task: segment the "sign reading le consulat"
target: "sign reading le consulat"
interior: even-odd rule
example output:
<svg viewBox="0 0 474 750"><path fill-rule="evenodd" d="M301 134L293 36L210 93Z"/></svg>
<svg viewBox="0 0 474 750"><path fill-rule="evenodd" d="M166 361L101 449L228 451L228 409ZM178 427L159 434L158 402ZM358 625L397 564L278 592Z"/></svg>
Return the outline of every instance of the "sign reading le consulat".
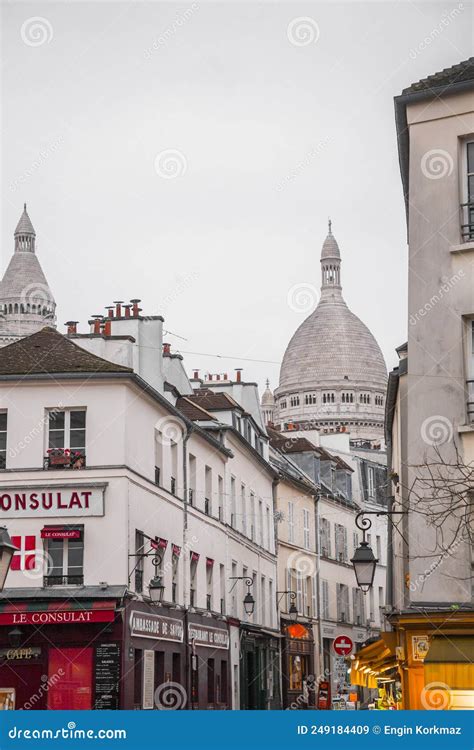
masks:
<svg viewBox="0 0 474 750"><path fill-rule="evenodd" d="M73 517L84 516L104 516L104 491L105 485L77 486L44 486L39 487L5 488L0 488L0 517L10 518L27 517L69 516Z"/></svg>

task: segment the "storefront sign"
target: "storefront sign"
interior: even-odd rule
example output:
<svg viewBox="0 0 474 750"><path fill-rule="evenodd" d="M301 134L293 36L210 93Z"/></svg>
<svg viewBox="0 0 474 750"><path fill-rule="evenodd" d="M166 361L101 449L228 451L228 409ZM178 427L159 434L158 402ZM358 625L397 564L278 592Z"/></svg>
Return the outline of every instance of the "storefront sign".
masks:
<svg viewBox="0 0 474 750"><path fill-rule="evenodd" d="M95 664L94 668L95 700L94 708L97 710L116 710L119 706L120 657L120 643L104 643L96 646L95 653Z"/></svg>
<svg viewBox="0 0 474 750"><path fill-rule="evenodd" d="M74 529L66 527L56 526L58 527L46 527L41 530L41 538L46 539L80 539L82 535L81 529Z"/></svg>
<svg viewBox="0 0 474 750"><path fill-rule="evenodd" d="M71 610L31 612L10 612L0 613L0 625L42 625L65 624L82 624L113 621L115 614L114 610L98 610Z"/></svg>
<svg viewBox="0 0 474 750"><path fill-rule="evenodd" d="M418 661L424 661L429 649L429 640L427 635L422 635L420 636L412 636L412 650L413 660Z"/></svg>
<svg viewBox="0 0 474 750"><path fill-rule="evenodd" d="M227 630L189 623L188 630L189 641L194 643L197 646L201 646L224 649L228 649L229 645L229 634Z"/></svg>
<svg viewBox="0 0 474 750"><path fill-rule="evenodd" d="M12 488L0 493L0 518L40 517L75 516L104 516L104 491L105 485L100 486L43 487L37 488Z"/></svg>
<svg viewBox="0 0 474 750"><path fill-rule="evenodd" d="M27 660L36 659L41 656L41 647L24 647L22 648L16 648L0 649L0 660L4 659L8 661Z"/></svg>
<svg viewBox="0 0 474 750"><path fill-rule="evenodd" d="M154 708L154 683L155 661L155 652L152 650L144 650L143 653L143 703L142 708L145 710L149 710Z"/></svg>
<svg viewBox="0 0 474 750"><path fill-rule="evenodd" d="M132 611L130 617L130 632L132 637L149 638L179 642L183 642L184 631L182 621L177 619L164 616L145 613L137 611Z"/></svg>

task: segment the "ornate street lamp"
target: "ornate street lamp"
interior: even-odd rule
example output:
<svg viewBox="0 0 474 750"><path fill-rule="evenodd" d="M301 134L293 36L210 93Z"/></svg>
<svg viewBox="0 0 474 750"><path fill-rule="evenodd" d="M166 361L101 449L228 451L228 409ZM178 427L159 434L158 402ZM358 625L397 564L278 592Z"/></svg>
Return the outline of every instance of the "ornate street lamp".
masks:
<svg viewBox="0 0 474 750"><path fill-rule="evenodd" d="M283 591L276 591L277 598L280 594L280 598L278 599L277 606L278 607L280 603L283 596L288 595L291 602L290 606L288 610L288 614L290 615L293 622L296 622L298 617L298 611L297 606L294 604L297 597L297 593L290 590Z"/></svg>
<svg viewBox="0 0 474 750"><path fill-rule="evenodd" d="M362 590L364 594L372 587L377 563L379 561L375 557L372 550L367 541L364 539L356 550L353 557L350 561L353 565L358 586Z"/></svg>
<svg viewBox="0 0 474 750"><path fill-rule="evenodd" d="M362 592L366 594L372 586L378 561L374 554L372 549L366 539L366 533L372 526L372 521L367 516L373 515L378 516L386 516L390 518L394 515L406 515L408 511L363 511L356 515L355 522L356 526L363 532L363 540L355 551L354 556L350 561L353 565L357 583Z"/></svg>
<svg viewBox="0 0 474 750"><path fill-rule="evenodd" d="M10 566L13 555L17 550L17 549L12 543L6 527L0 527L0 591L3 590L5 582Z"/></svg>
<svg viewBox="0 0 474 750"><path fill-rule="evenodd" d="M245 613L249 616L253 615L255 606L255 601L250 591L250 587L253 585L254 581L253 577L241 576L233 576L228 579L236 582L239 580L243 580L247 586L247 592L244 598L243 603ZM235 582L231 588L230 593L232 591L236 584Z"/></svg>
<svg viewBox="0 0 474 750"><path fill-rule="evenodd" d="M149 587L149 591L150 597L152 604L161 604L163 600L164 593L165 587L163 584L161 576L155 574L155 576L150 580Z"/></svg>

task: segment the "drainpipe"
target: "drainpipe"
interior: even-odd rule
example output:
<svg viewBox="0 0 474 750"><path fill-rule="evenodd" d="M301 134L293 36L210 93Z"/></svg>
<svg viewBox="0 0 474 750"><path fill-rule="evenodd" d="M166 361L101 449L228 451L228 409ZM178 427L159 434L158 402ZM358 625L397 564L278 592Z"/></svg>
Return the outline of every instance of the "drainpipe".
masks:
<svg viewBox="0 0 474 750"><path fill-rule="evenodd" d="M321 676L324 666L324 657L322 633L321 622L321 593L320 588L321 584L320 569L320 535L319 508L320 492L314 496L315 530L316 568L316 600L317 612L317 630L319 653L319 672Z"/></svg>
<svg viewBox="0 0 474 750"><path fill-rule="evenodd" d="M391 521L391 516L387 516L387 575L386 579L387 601L388 606L393 610L393 525ZM392 484L390 477L387 477L387 483L386 487L387 497L387 510L390 514L393 508L393 495L391 494ZM391 436L387 440L387 469L391 472L392 462L392 440Z"/></svg>
<svg viewBox="0 0 474 750"><path fill-rule="evenodd" d="M275 592L279 590L278 579L279 572L278 563L278 536L277 523L275 511L278 507L277 498L277 490L279 479L274 477L272 484L273 515L274 521L273 525L274 529L274 543L275 553L277 557L276 570ZM283 704L283 691L282 658L282 639L279 639L280 644L279 651L279 683L278 687L279 691L279 704L281 708ZM278 602L278 597L276 594L276 609L278 628L281 632L281 623Z"/></svg>
<svg viewBox="0 0 474 750"><path fill-rule="evenodd" d="M189 572L187 536L188 538L188 487L187 464L187 444L191 435L194 430L194 426L187 426L185 434L183 438L183 488L184 498L183 541L183 558L184 566L183 583L184 589L183 593L184 609L184 634L185 656L185 670L186 690L188 698L187 703L187 708L193 707L191 691L191 684L190 653L188 631L189 582L188 580Z"/></svg>

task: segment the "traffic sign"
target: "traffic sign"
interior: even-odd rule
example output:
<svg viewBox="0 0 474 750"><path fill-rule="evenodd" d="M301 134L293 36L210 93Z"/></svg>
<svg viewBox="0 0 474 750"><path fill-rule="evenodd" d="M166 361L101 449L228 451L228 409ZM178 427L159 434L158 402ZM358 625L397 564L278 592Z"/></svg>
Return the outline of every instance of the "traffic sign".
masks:
<svg viewBox="0 0 474 750"><path fill-rule="evenodd" d="M353 649L354 645L352 639L345 635L340 635L335 638L333 642L333 646L335 653L339 656L346 656L350 655Z"/></svg>

